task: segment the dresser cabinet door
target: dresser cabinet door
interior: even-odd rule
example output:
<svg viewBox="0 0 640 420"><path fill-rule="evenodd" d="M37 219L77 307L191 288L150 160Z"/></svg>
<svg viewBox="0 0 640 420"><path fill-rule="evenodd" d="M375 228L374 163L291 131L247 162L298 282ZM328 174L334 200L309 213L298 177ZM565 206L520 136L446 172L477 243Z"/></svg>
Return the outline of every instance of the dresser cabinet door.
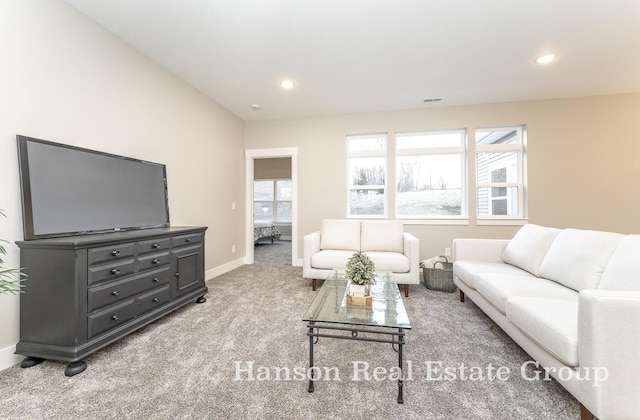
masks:
<svg viewBox="0 0 640 420"><path fill-rule="evenodd" d="M174 297L189 291L199 285L204 285L204 279L201 267L203 266L202 262L203 256L202 247L198 246L194 247L185 247L173 252L174 274L174 287L173 289Z"/></svg>

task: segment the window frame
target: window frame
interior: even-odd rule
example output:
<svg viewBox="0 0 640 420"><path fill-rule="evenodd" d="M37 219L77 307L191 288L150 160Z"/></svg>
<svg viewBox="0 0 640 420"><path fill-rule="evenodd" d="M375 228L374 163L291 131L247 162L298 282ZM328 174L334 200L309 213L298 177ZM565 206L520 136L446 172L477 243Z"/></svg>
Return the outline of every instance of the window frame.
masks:
<svg viewBox="0 0 640 420"><path fill-rule="evenodd" d="M527 209L526 150L526 125L488 127L476 128L474 132L475 152L475 163L476 217L478 225L499 224L521 224L526 222L528 210ZM478 177L478 156L483 153L516 153L516 166L517 182L479 182ZM485 188L489 189L488 198L488 203L492 204L491 189L502 187L506 188L513 187L517 188L518 213L513 215L491 215L479 214L479 206L478 193L480 189ZM519 140L517 143L497 144L478 144L476 139L479 132L502 131L515 130ZM507 172L507 179L509 179L509 165L503 165L489 164L486 171L490 174L492 170L495 170L505 166ZM511 198L509 193L507 193L507 209L512 203L508 202Z"/></svg>
<svg viewBox="0 0 640 420"><path fill-rule="evenodd" d="M292 223L292 220L283 220L279 219L278 215L277 208L278 203L291 203L292 205L292 200L278 200L278 194L277 185L278 181L288 181L291 183L293 182L291 178L267 178L263 179L254 179L254 186L256 181L262 182L269 181L272 183L273 200L255 200L255 186L254 189L254 193L253 204L260 203L270 203L272 206L272 218L271 222L276 223L284 224L288 224ZM263 222L263 220L256 220L255 215L255 209L254 212L253 222Z"/></svg>
<svg viewBox="0 0 640 420"><path fill-rule="evenodd" d="M347 135L345 143L346 151L346 218L369 219L384 219L388 218L389 189L388 190L389 180L389 160L388 153L389 138L388 133L373 133L369 134ZM360 185L352 183L351 162L352 159L360 159L362 158L382 158L384 162L383 166L384 176L384 185ZM351 193L355 190L383 190L383 214L351 214ZM383 141L383 146L381 150L350 150L350 140L365 139L375 139L380 137Z"/></svg>
<svg viewBox="0 0 640 420"><path fill-rule="evenodd" d="M395 158L396 170L394 174L394 210L397 219L409 222L437 223L439 221L452 224L465 223L468 221L468 198L469 192L467 180L468 162L467 155L468 131L465 127L460 129L431 130L404 132L399 132L395 133ZM399 158L406 156L436 156L438 155L459 155L460 161L460 186L461 192L460 215L398 215L398 195L397 188L399 164ZM460 146L443 146L400 148L399 145L398 137L416 135L427 135L448 134L455 133L460 135Z"/></svg>

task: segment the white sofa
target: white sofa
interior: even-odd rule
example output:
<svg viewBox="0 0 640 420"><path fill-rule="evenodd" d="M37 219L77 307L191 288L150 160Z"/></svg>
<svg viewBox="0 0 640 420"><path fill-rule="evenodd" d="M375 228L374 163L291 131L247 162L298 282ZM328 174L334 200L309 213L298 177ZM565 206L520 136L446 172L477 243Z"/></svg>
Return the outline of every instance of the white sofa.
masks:
<svg viewBox="0 0 640 420"><path fill-rule="evenodd" d="M581 418L618 419L640 418L640 306L640 235L625 235L606 232L571 229L562 230L529 224L522 227L511 240L473 239L456 239L453 244L454 262L454 281L460 290L461 301L467 296L494 321L539 364L581 403Z"/></svg>
<svg viewBox="0 0 640 420"><path fill-rule="evenodd" d="M312 280L312 289L316 290L316 280L324 280L332 269L345 269L348 260L354 253L359 251L369 256L376 266L376 271L385 271L392 272L397 283L404 285L405 297L409 292L409 284L420 284L419 251L419 242L417 238L403 230L403 225L401 221L388 220L364 221L345 219L324 219L321 230L304 236L303 265L303 277Z"/></svg>

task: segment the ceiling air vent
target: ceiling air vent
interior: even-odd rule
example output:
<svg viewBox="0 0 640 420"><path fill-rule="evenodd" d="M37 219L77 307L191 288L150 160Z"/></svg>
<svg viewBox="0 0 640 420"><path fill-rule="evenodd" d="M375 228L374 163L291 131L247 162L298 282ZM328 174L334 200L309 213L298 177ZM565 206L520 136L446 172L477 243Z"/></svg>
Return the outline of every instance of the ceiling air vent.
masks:
<svg viewBox="0 0 640 420"><path fill-rule="evenodd" d="M433 103L442 101L443 98L439 97L440 98L428 98L423 100L424 103Z"/></svg>

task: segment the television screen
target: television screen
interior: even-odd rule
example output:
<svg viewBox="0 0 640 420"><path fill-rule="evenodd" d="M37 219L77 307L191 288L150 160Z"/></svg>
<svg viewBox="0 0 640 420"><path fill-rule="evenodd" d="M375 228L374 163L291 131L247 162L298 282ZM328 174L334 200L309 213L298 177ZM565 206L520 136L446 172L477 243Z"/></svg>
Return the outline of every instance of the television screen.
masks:
<svg viewBox="0 0 640 420"><path fill-rule="evenodd" d="M27 137L18 135L18 148L24 222L24 240L95 233L169 226L169 214L165 165Z"/></svg>

